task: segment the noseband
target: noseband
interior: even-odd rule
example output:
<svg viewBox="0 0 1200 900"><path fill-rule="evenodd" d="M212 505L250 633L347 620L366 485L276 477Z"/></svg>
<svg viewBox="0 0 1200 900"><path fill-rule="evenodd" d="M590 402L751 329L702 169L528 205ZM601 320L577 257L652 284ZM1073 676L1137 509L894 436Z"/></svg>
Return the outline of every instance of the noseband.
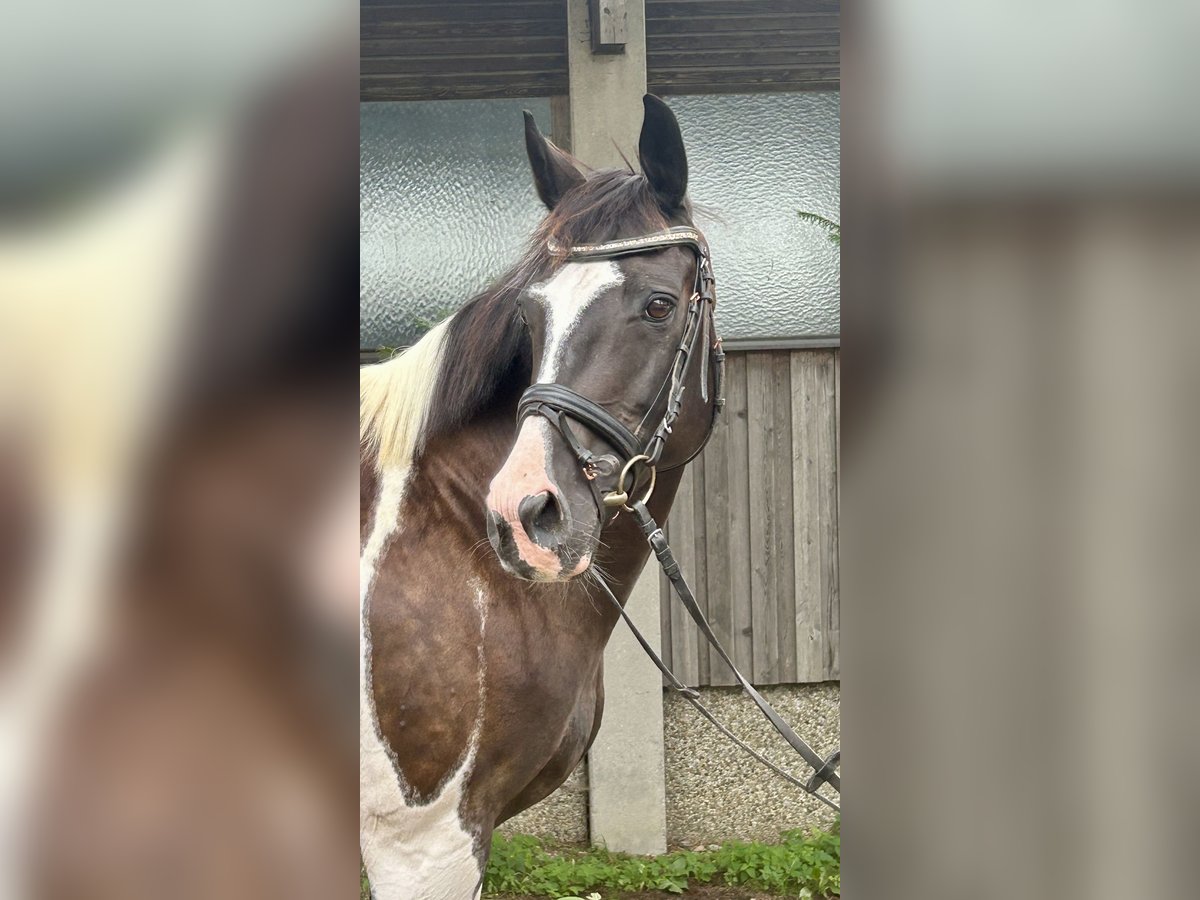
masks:
<svg viewBox="0 0 1200 900"><path fill-rule="evenodd" d="M708 356L712 355L716 368L712 419L702 442L685 460L668 468L684 466L700 453L710 437L723 406L724 356L719 337L714 337L715 282L708 245L703 235L695 228L682 226L640 237L566 247L548 244L549 253L567 261L606 260L674 247L687 247L695 253L696 265L693 293L689 300L684 331L667 374L645 418L649 417L665 393L667 398L663 416L648 438L641 438L645 419L632 430L599 404L556 382L533 384L523 393L518 405L518 423L532 415L541 415L560 433L582 467L603 514L605 509L628 508L627 477L636 464L643 463L651 476L643 502L648 498L664 447L682 407L686 376L698 343L702 345L700 381L701 399L708 401ZM598 434L617 454L595 454L582 445L569 424L571 418ZM608 482L617 475L614 488L602 493L597 486L597 478Z"/></svg>

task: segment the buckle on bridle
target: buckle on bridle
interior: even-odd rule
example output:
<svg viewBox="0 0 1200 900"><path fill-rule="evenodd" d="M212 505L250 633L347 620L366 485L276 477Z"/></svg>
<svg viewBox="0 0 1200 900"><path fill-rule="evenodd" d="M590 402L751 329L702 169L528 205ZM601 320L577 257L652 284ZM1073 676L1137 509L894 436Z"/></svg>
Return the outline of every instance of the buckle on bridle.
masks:
<svg viewBox="0 0 1200 900"><path fill-rule="evenodd" d="M613 476L616 472L619 460L611 455L606 454L602 455L593 455L588 458L583 470L585 478L593 482L599 477Z"/></svg>

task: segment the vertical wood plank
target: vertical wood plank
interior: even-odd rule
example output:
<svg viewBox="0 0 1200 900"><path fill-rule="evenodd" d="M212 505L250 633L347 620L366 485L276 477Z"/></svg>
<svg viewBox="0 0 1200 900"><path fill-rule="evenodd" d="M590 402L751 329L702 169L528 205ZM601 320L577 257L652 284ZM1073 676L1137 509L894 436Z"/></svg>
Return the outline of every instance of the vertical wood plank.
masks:
<svg viewBox="0 0 1200 900"><path fill-rule="evenodd" d="M817 507L817 480L815 474L814 402L810 354L798 351L790 353L792 400L792 418L793 518L795 529L795 627L797 646L797 679L803 682L819 680L823 672L821 635L822 621L817 551L814 544L818 537L814 520Z"/></svg>
<svg viewBox="0 0 1200 900"><path fill-rule="evenodd" d="M833 350L832 354L833 386L830 414L832 420L834 449L832 456L832 470L829 476L833 500L832 505L830 599L827 638L829 648L827 678L833 680L840 680L840 462L841 438L840 425L841 419L840 350Z"/></svg>
<svg viewBox="0 0 1200 900"><path fill-rule="evenodd" d="M714 632L723 645L733 654L733 586L729 552L730 516L729 458L734 419L731 398L736 394L734 356L731 352L728 357L725 387L726 405L723 420L715 430L705 451L703 509L705 528L706 583L708 604L707 613ZM710 653L707 684L731 685L736 683L730 670L714 653Z"/></svg>
<svg viewBox="0 0 1200 900"><path fill-rule="evenodd" d="M775 351L772 355L772 418L774 440L770 450L774 479L776 519L774 558L776 569L777 639L779 659L779 682L791 683L797 680L796 655L795 602L796 587L794 531L792 445L792 404L789 354Z"/></svg>
<svg viewBox="0 0 1200 900"><path fill-rule="evenodd" d="M660 656L666 666L673 671L674 667L674 655L672 643L672 627L670 611L670 596L669 581L659 566L658 578L659 584L660 641ZM674 546L674 539L669 523L664 528L669 542ZM647 562L647 566L658 566L653 557ZM664 674L663 679L664 687L669 685Z"/></svg>
<svg viewBox="0 0 1200 900"><path fill-rule="evenodd" d="M699 685L698 655L697 651L698 631L671 592L669 584L663 575L665 603L670 624L672 669L677 677L688 686ZM689 583L693 583L697 548L695 537L695 491L691 472L685 471L668 520L670 541L682 570Z"/></svg>
<svg viewBox="0 0 1200 900"><path fill-rule="evenodd" d="M768 352L751 352L746 357L748 452L749 533L751 558L750 587L753 635L753 672L746 672L756 684L772 684L780 681L778 615L781 597L777 551L777 534L781 510L776 503L777 491L773 461L776 422L774 415L772 354ZM790 503L785 515L791 517Z"/></svg>
<svg viewBox="0 0 1200 900"><path fill-rule="evenodd" d="M694 578L689 582L693 588L698 605L707 617L711 618L707 589L708 555L706 515L706 453L692 463L693 488L695 500L694 521L696 554ZM697 647L699 683L703 685L710 684L710 659L708 643L697 634ZM688 617L688 626L692 628L696 627Z"/></svg>
<svg viewBox="0 0 1200 900"><path fill-rule="evenodd" d="M793 463L793 505L795 528L797 679L803 682L827 680L831 669L829 634L831 602L835 571L834 514L836 500L832 476L836 468L833 410L834 378L832 353L828 351L794 351L791 355Z"/></svg>
<svg viewBox="0 0 1200 900"><path fill-rule="evenodd" d="M753 673L753 629L751 595L751 556L749 502L749 476L747 390L746 353L736 353L729 358L729 367L731 374L727 402L729 409L728 477L729 491L729 527L727 548L730 572L732 621L732 644L725 644L738 669L745 673Z"/></svg>

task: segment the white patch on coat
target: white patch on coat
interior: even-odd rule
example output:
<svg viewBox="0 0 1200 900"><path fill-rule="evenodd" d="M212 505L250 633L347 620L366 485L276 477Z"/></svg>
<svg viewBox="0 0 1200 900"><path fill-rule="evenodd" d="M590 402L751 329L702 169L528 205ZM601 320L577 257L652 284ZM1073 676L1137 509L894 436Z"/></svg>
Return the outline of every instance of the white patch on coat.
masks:
<svg viewBox="0 0 1200 900"><path fill-rule="evenodd" d="M538 383L554 383L564 351L567 339L575 328L587 307L608 289L622 283L625 277L615 263L610 260L566 263L548 282L530 287L530 293L539 299L547 313L545 345L537 378Z"/></svg>
<svg viewBox="0 0 1200 900"><path fill-rule="evenodd" d="M360 849L376 900L461 900L480 897L481 869L476 853L476 835L463 824L460 811L466 784L473 769L482 725L486 684L484 645L487 599L480 585L474 584L474 604L480 616L478 655L478 709L475 725L458 767L440 784L432 800L422 804L415 802L379 729L371 681L371 648L369 626L370 596L378 566L401 529L399 513L411 471L408 467L387 469L381 475L379 496L372 527L360 561Z"/></svg>

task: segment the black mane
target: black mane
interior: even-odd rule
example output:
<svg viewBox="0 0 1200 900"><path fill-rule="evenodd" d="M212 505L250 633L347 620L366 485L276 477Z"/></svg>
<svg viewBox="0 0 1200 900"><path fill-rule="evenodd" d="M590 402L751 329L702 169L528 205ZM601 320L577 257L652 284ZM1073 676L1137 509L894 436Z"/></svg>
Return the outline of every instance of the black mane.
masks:
<svg viewBox="0 0 1200 900"><path fill-rule="evenodd" d="M567 192L535 231L521 260L495 283L465 304L452 318L447 329L439 374L430 402L421 443L459 430L502 396L529 385L532 360L528 335L518 314L517 299L530 284L548 277L562 262L548 254L548 241L563 246L599 242L654 232L672 224L664 214L645 176L632 171L611 169L592 173L584 182Z"/></svg>

